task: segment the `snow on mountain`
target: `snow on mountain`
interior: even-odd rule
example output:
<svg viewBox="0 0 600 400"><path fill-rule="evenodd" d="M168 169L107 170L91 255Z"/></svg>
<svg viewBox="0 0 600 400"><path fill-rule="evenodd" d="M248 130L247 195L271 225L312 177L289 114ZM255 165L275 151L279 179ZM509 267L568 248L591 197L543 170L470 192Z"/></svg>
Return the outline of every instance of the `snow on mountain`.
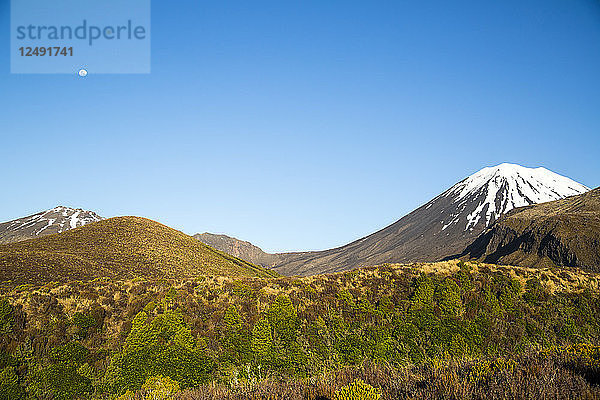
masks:
<svg viewBox="0 0 600 400"><path fill-rule="evenodd" d="M93 212L80 209L76 209L62 206L59 206L52 209L40 212L36 214L0 224L0 243L5 243L23 240L54 233L58 233L104 219Z"/></svg>
<svg viewBox="0 0 600 400"><path fill-rule="evenodd" d="M557 174L542 167L536 168L529 168L514 164L505 163L494 167L486 167L458 183L438 197L447 197L456 205L456 209L451 216L441 222L443 230L454 224L464 225L464 230L472 230L481 221L485 221L485 227L490 225L501 216L514 208L529 205L542 203L584 193L591 189L566 177ZM465 217L464 212L475 204L476 206Z"/></svg>
<svg viewBox="0 0 600 400"><path fill-rule="evenodd" d="M590 188L543 168L529 168L513 164L501 164L493 167L487 167L464 179L432 200L390 225L370 235L338 248L316 252L279 254L274 266L275 270L285 275L305 275L346 270L358 267L397 262L402 263L440 260L460 253L480 234L501 216L517 207L552 201L587 192Z"/></svg>

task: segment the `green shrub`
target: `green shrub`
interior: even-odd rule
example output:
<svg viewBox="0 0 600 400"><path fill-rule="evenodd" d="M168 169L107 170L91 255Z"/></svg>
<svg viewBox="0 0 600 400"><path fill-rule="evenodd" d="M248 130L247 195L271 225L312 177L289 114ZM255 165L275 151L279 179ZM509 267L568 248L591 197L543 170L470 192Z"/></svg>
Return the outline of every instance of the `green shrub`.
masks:
<svg viewBox="0 0 600 400"><path fill-rule="evenodd" d="M459 288L455 281L450 278L446 278L437 288L438 305L442 314L450 316L458 316L462 309L462 302Z"/></svg>
<svg viewBox="0 0 600 400"><path fill-rule="evenodd" d="M502 280L500 292L498 299L503 308L507 311L514 311L517 302L519 298L519 295L522 289L521 284L516 280L509 277Z"/></svg>
<svg viewBox="0 0 600 400"><path fill-rule="evenodd" d="M457 264L460 270L453 275L454 278L460 287L461 295L465 296L469 292L474 288L475 276L473 272L472 267L468 264L461 261Z"/></svg>
<svg viewBox="0 0 600 400"><path fill-rule="evenodd" d="M230 305L226 311L223 318L224 325L224 329L226 334L234 334L240 331L242 327L242 323L241 318L239 314L235 305Z"/></svg>
<svg viewBox="0 0 600 400"><path fill-rule="evenodd" d="M156 308L156 304L154 301L150 301L143 309L144 312L149 313L153 312Z"/></svg>
<svg viewBox="0 0 600 400"><path fill-rule="evenodd" d="M76 312L72 318L72 323L76 328L75 334L78 339L83 339L87 336L90 329L96 326L96 320L90 315L80 312Z"/></svg>
<svg viewBox="0 0 600 400"><path fill-rule="evenodd" d="M254 326L252 331L251 346L255 359L258 364L270 364L271 355L271 351L273 343L272 330L271 326L267 318L260 318Z"/></svg>
<svg viewBox="0 0 600 400"><path fill-rule="evenodd" d="M392 300L389 296L382 296L377 303L376 310L377 314L381 317L385 318L390 317L394 310L394 304Z"/></svg>
<svg viewBox="0 0 600 400"><path fill-rule="evenodd" d="M301 284L294 278L281 278L276 281L248 280L239 283L207 277L199 290L195 283L181 283L178 290L170 289L172 281L149 282L142 297L125 289L118 298L115 291L120 283L101 284L80 293L98 303L88 311L68 317L70 310L53 292L42 294L33 290L14 302L27 308L26 332L22 335L3 335L0 344L0 372L9 367L2 390L9 393L13 379L31 388L31 397L63 398L90 394L82 383L90 382L96 389L95 397L109 399L126 392L130 398L143 396L142 388L149 378L161 376L177 381L182 388L196 387L208 381L246 383L259 381L264 377L279 379L314 377L324 372L370 362L397 367L413 363L424 370L428 359L456 360L460 376L472 384L485 385L511 371L500 363L471 361L516 354L527 349L569 344L579 341L597 345L600 332L600 298L596 290L561 290L547 292L538 279L530 279L523 288L503 267L493 271L480 264L474 271L465 263L459 271L449 276L433 273L420 275L417 268L405 268L371 274L368 268L355 273L312 277ZM586 379L600 370L600 357L594 355L589 362L583 357L561 353L579 375L583 371ZM15 329L22 315L5 300L0 300L0 320L9 321L5 326ZM75 331L98 328L106 322L106 328L98 331L84 342L68 342ZM263 300L271 296L267 286L289 292L274 299L261 315ZM145 304L144 310L128 321L121 319L132 310L139 310ZM533 276L533 272L515 270L521 280ZM49 350L46 343L67 343ZM258 292L263 293L258 305L254 298ZM163 301L158 295L167 291L169 296ZM302 287L315 287L310 294ZM124 343L120 350L113 347L120 342ZM84 389L66 392L79 386ZM191 332L202 332L203 338ZM63 378L72 381L63 385Z"/></svg>
<svg viewBox="0 0 600 400"><path fill-rule="evenodd" d="M250 298L254 295L254 291L247 285L245 284L241 281L235 281L232 283L231 292L232 294L241 298Z"/></svg>
<svg viewBox="0 0 600 400"><path fill-rule="evenodd" d="M14 367L18 365L18 361L11 355L7 353L4 351L0 350L0 370L2 370L7 367L11 366Z"/></svg>
<svg viewBox="0 0 600 400"><path fill-rule="evenodd" d="M477 382L489 379L496 374L504 372L512 375L514 370L517 365L516 361L502 357L500 357L493 360L480 360L470 367L469 378L472 382Z"/></svg>
<svg viewBox="0 0 600 400"><path fill-rule="evenodd" d="M88 349L86 348L78 342L71 342L64 345L55 347L50 351L50 358L53 362L58 363L64 363L70 365L79 365L83 363L89 353Z"/></svg>
<svg viewBox="0 0 600 400"><path fill-rule="evenodd" d="M0 335L6 335L13 331L12 330L14 322L14 318L13 307L6 298L0 298Z"/></svg>
<svg viewBox="0 0 600 400"><path fill-rule="evenodd" d="M525 292L523 297L527 302L531 303L535 303L546 300L548 293L537 278L532 278L527 281L525 287Z"/></svg>
<svg viewBox="0 0 600 400"><path fill-rule="evenodd" d="M0 400L16 400L24 398L25 392L19 384L18 377L13 367L5 367L0 373Z"/></svg>
<svg viewBox="0 0 600 400"><path fill-rule="evenodd" d="M415 290L411 298L411 311L419 311L417 310L432 311L434 304L434 296L435 286L433 281L430 276L426 275L422 275L416 279L414 284L415 286Z"/></svg>
<svg viewBox="0 0 600 400"><path fill-rule="evenodd" d="M319 360L326 360L330 358L332 351L331 346L329 329L324 319L320 315L317 319L309 324L306 329L305 336L309 345L309 357L313 362Z"/></svg>
<svg viewBox="0 0 600 400"><path fill-rule="evenodd" d="M358 302L356 306L357 311L364 314L374 314L375 312L375 307L370 303L368 299L361 298Z"/></svg>
<svg viewBox="0 0 600 400"><path fill-rule="evenodd" d="M173 287L171 287L166 294L162 302L162 305L163 311L167 311L167 310L175 305L175 302L178 294L177 290Z"/></svg>
<svg viewBox="0 0 600 400"><path fill-rule="evenodd" d="M231 305L226 311L223 318L223 330L221 342L223 347L224 353L222 357L221 357L223 361L228 362L234 365L240 365L245 364L250 361L251 354L250 341L248 331L244 327L240 316L235 306Z"/></svg>
<svg viewBox="0 0 600 400"><path fill-rule="evenodd" d="M38 398L43 399L69 400L82 397L93 393L93 388L90 379L80 375L74 365L61 364L54 364L33 372L28 389L30 393Z"/></svg>
<svg viewBox="0 0 600 400"><path fill-rule="evenodd" d="M279 295L271 305L267 312L267 316L269 323L277 337L288 343L295 340L298 327L297 322L297 316L296 311L289 297L285 295Z"/></svg>
<svg viewBox="0 0 600 400"><path fill-rule="evenodd" d="M338 292L337 297L340 300L341 304L353 310L356 306L355 301L353 295L347 290L345 289Z"/></svg>
<svg viewBox="0 0 600 400"><path fill-rule="evenodd" d="M489 318L495 318L500 316L503 311L502 307L499 300L495 293L489 285L486 285L484 289L483 296L485 303L486 308L485 312Z"/></svg>
<svg viewBox="0 0 600 400"><path fill-rule="evenodd" d="M472 267L468 264L466 263L462 260L461 260L457 263L457 267L462 271L469 273L472 271Z"/></svg>
<svg viewBox="0 0 600 400"><path fill-rule="evenodd" d="M180 390L180 386L178 382L173 380L167 376L158 375L156 376L149 377L142 386L143 395L143 399L152 400L166 400L173 399L175 394Z"/></svg>
<svg viewBox="0 0 600 400"><path fill-rule="evenodd" d="M335 392L334 396L334 400L378 400L381 395L378 389L375 388L366 383L362 379L357 379L351 383L341 388Z"/></svg>
<svg viewBox="0 0 600 400"><path fill-rule="evenodd" d="M80 375L89 379L93 382L96 378L95 369L88 364L89 363L85 363L83 364L77 368L77 371Z"/></svg>
<svg viewBox="0 0 600 400"><path fill-rule="evenodd" d="M192 387L197 386L209 380L214 367L214 361L207 354L204 342L195 338L184 322L183 317L179 311L168 311L150 320L143 310L133 320L131 330L125 341L125 345L122 351L114 356L108 368L105 378L105 388L119 394L123 393L127 390L138 391L149 377L157 375L169 376L181 383L182 387Z"/></svg>
<svg viewBox="0 0 600 400"><path fill-rule="evenodd" d="M132 390L127 390L125 393L120 396L117 397L116 400L135 400L136 398L134 392L130 391Z"/></svg>

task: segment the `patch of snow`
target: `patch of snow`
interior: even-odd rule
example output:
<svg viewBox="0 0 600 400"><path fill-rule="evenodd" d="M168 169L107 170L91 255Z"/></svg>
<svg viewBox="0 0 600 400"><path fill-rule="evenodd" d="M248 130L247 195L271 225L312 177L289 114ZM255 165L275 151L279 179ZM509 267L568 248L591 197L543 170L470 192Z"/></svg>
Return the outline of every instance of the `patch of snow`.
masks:
<svg viewBox="0 0 600 400"><path fill-rule="evenodd" d="M48 221L47 225L46 225L36 232L35 231L35 235L38 235L43 231L52 225L56 219L49 218Z"/></svg>
<svg viewBox="0 0 600 400"><path fill-rule="evenodd" d="M82 226L88 223L99 221L104 219L92 212L61 206L60 206L26 217L11 221L6 230L15 231L27 229L32 229L31 234L37 236L51 227L54 227L56 232L60 233L70 229Z"/></svg>
<svg viewBox="0 0 600 400"><path fill-rule="evenodd" d="M591 189L566 177L557 174L542 167L536 168L529 168L514 164L503 163L497 166L484 168L455 185L444 193L444 197L450 197L454 203L460 205L479 200L480 201L475 210L466 216L465 231L474 227L484 217L487 226L504 214L516 207L542 203L584 193Z"/></svg>
<svg viewBox="0 0 600 400"><path fill-rule="evenodd" d="M70 224L70 227L73 228L77 227L79 222L78 216L80 213L80 211L76 211L73 215L72 214L69 220ZM85 223L84 221L83 223Z"/></svg>

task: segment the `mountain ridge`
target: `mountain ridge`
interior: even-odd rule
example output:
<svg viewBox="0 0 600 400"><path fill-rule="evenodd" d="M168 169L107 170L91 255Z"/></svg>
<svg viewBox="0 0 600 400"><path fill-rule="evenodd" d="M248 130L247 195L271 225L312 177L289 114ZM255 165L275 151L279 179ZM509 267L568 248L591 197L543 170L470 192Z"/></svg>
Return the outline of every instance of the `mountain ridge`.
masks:
<svg viewBox="0 0 600 400"><path fill-rule="evenodd" d="M261 265L267 267L277 262L278 258L278 254L269 253L265 252L259 247L250 242L226 235L222 234L215 234L207 232L200 234L196 234L192 236L203 243L231 255L248 261L254 264Z"/></svg>
<svg viewBox="0 0 600 400"><path fill-rule="evenodd" d="M590 191L587 187L542 167L529 168L514 164L503 163L493 167L486 167L465 178L423 205L383 229L342 246L327 250L270 254L249 242L227 236L207 233L193 235L196 240L230 255L255 264L270 268L284 275L311 275L321 273L342 271L359 267L387 263L401 263L437 261L459 254L497 220L515 208L560 199ZM105 220L94 212L59 206L49 210L0 224L0 244L20 241L66 231Z"/></svg>
<svg viewBox="0 0 600 400"><path fill-rule="evenodd" d="M10 243L62 232L90 223L99 221L105 219L92 211L62 206L58 206L51 209L43 211L24 217L1 223L0 224L0 244Z"/></svg>
<svg viewBox="0 0 600 400"><path fill-rule="evenodd" d="M376 232L339 247L318 251L268 254L252 261L259 263L266 260L263 266L270 267L285 275L311 275L321 273L342 271L358 267L386 263L397 263L438 261L461 252L502 215L517 207L555 200L586 192L590 188L542 167L529 168L514 164L504 163L493 167L486 167L463 179L439 195L393 223Z"/></svg>

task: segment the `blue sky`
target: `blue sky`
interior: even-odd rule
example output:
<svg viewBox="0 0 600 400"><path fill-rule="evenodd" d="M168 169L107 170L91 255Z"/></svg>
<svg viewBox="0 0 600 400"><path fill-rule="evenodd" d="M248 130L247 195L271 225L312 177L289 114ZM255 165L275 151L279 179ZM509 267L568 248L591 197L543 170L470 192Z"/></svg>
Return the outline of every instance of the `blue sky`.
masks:
<svg viewBox="0 0 600 400"><path fill-rule="evenodd" d="M600 2L579 0L459 1L302 1L152 2L152 73L148 75L89 75L86 79L64 75L10 75L9 14L8 0L0 0L0 134L2 194L0 201L0 220L8 220L62 204L94 210L104 216L127 215L146 216L191 234L205 231L225 233L251 241L269 251L320 249L340 245L384 227L480 168L505 162L545 167L592 187L600 186Z"/></svg>

